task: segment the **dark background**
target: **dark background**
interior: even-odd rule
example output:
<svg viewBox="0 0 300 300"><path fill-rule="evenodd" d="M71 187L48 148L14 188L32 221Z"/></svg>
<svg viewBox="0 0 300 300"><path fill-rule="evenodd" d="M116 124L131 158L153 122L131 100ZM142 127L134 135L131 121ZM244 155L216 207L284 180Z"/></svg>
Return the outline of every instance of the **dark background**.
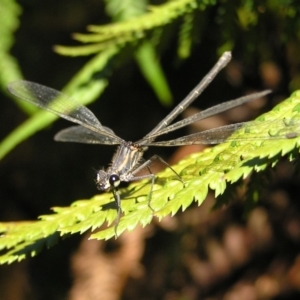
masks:
<svg viewBox="0 0 300 300"><path fill-rule="evenodd" d="M243 202L238 200L225 209L214 213L208 211L215 201L208 199L206 208L191 207L186 214L179 214L176 221L166 221L166 225L154 224L140 234L140 271L133 274L129 272L121 280L118 276L115 283L123 299L269 299L292 299L298 295L300 271L296 268L298 255L300 227L296 220L299 214L297 177L293 175L292 164L283 162L273 174L261 201L252 213L244 218ZM55 143L52 138L59 130L68 126L68 122L61 120L24 142L15 149L1 162L0 177L0 221L33 220L40 215L50 213L51 206L66 206L78 199L87 199L97 193L94 181L94 170L109 163L114 152L113 147L62 143ZM84 1L71 0L56 2L31 0L21 2L23 13L20 20L21 25L16 34L16 42L12 52L18 60L25 78L59 90L89 58L67 58L55 54L52 49L54 44L70 45L76 43L69 38L72 32L85 32L86 24L101 24L109 21L101 1ZM275 88L274 94L260 111L264 111L290 94L291 71L297 69L297 65L291 65L290 45L282 43L276 21L269 18L262 33L272 49L272 56L268 58L273 69L263 69L261 53L245 51L247 34L253 35L254 28L237 37L234 49L231 70L237 71L235 76L223 71L194 105L202 109L249 92L266 88ZM138 140L153 128L171 109L161 106L133 60L127 62L114 72L110 79L110 84L101 98L89 107L104 125L109 127L126 140ZM21 263L0 267L0 298L5 300L22 299L76 299L74 288L78 274L74 270L74 253L78 251L79 243L88 237L76 236L65 240L49 250L45 250L36 257ZM200 42L194 46L191 57L181 62L176 56L176 35L170 39L169 45L161 56L161 62L174 96L174 104L178 103L199 81L218 59L216 52L222 38L220 25L216 21L218 5L207 10L207 23ZM209 263L217 249L208 242L215 241L224 250L224 239L231 231L239 244L247 245L238 253L246 253L237 266L232 264L220 275ZM26 119L26 115L20 111L11 99L2 95L0 106L0 137L3 138ZM256 215L257 221L266 219L260 230L270 228L271 234L261 237L262 247L257 249L253 245L257 244L250 222ZM96 247L97 251L112 255L119 252L126 243L126 237L118 242ZM157 149L149 149L148 157L156 153L168 161L176 149ZM196 257L208 263L199 265L203 276L192 271L191 257ZM122 267L114 261L112 270L100 268L108 277ZM99 294L81 299L118 299L105 296ZM274 274L293 279L283 285L277 277L269 274ZM189 214L196 214L197 223L192 224L187 221ZM252 118L260 112L254 110L253 114L248 112L247 118ZM225 260L220 259L218 264L221 269ZM99 276L99 286L105 286L105 281L100 280ZM188 131L182 130L176 136ZM86 289L93 290L93 285ZM236 81L228 80L236 77ZM296 275L289 275L293 271Z"/></svg>

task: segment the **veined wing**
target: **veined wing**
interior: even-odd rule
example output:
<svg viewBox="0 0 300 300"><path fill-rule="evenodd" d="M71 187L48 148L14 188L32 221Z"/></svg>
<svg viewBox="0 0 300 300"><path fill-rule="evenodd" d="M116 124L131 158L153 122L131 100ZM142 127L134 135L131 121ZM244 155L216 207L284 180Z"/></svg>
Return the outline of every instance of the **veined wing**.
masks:
<svg viewBox="0 0 300 300"><path fill-rule="evenodd" d="M56 90L33 82L23 80L19 80L9 84L8 89L10 93L32 104L57 115L65 119L83 126L91 130L113 138L117 139L121 142L122 140L110 131L103 127L94 114L86 107L64 94Z"/></svg>
<svg viewBox="0 0 300 300"><path fill-rule="evenodd" d="M202 111L182 120L177 122L162 129L150 136L148 135L137 143L141 144L148 143L155 138L159 136L186 126L197 121L199 121L217 114L238 106L245 103L264 96L272 92L269 90L265 90L265 91L252 94L240 97L236 99L225 102L214 106Z"/></svg>
<svg viewBox="0 0 300 300"><path fill-rule="evenodd" d="M270 121L254 121L232 124L199 132L168 141L154 142L144 145L147 146L175 146L199 144L218 144L227 141L252 141L282 139L291 139L300 136L300 122L292 122L289 124L285 122L285 118L280 120ZM235 131L243 128L245 132L244 136L231 136Z"/></svg>
<svg viewBox="0 0 300 300"><path fill-rule="evenodd" d="M93 131L89 129L82 126L73 126L62 130L56 134L54 138L56 141L67 142L87 143L88 144L98 144L111 145L120 144L120 138L117 138L106 135L108 134L103 134L97 131ZM106 127L102 127L112 132L113 134L112 130Z"/></svg>

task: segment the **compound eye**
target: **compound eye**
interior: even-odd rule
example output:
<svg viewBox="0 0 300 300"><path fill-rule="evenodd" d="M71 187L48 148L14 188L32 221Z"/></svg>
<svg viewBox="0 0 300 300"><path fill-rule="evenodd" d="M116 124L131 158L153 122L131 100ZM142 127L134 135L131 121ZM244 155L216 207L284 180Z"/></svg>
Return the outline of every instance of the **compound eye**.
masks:
<svg viewBox="0 0 300 300"><path fill-rule="evenodd" d="M118 187L120 183L120 179L118 175L114 174L110 176L109 181L110 185L114 187Z"/></svg>

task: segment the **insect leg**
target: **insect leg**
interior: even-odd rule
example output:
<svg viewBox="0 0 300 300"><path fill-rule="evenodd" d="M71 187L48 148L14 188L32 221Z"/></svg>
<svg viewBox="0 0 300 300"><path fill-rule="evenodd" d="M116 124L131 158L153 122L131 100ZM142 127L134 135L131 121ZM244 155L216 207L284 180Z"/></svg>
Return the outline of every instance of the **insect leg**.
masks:
<svg viewBox="0 0 300 300"><path fill-rule="evenodd" d="M151 186L150 191L148 195L148 205L151 210L154 211L154 210L151 205L151 201L154 183L155 183L155 175L151 172L150 165L154 163L157 159L158 160L167 167L171 169L172 171L176 176L183 184L184 186L184 183L182 179L178 173L164 160L159 156L155 155L146 161L135 169L132 173L133 177L129 179L131 180L130 181L140 180L141 179L150 178L151 180ZM146 175L138 176L134 176L134 174L138 174L142 169L147 169L150 174Z"/></svg>
<svg viewBox="0 0 300 300"><path fill-rule="evenodd" d="M114 229L115 233L115 238L117 238L118 237L117 230L119 224L120 218L122 213L121 204L120 194L117 188L113 188L115 189L112 189L113 196L114 196L117 208L117 217L116 217Z"/></svg>

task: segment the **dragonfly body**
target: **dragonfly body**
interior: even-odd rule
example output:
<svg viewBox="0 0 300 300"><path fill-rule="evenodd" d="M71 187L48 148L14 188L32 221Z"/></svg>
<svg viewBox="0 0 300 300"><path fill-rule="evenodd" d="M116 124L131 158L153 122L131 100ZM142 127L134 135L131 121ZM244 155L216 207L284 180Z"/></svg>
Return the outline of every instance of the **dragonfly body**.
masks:
<svg viewBox="0 0 300 300"><path fill-rule="evenodd" d="M117 149L112 159L112 164L108 167L106 171L100 170L97 174L96 183L99 190L104 191L108 190L112 187L117 188L121 182L129 182L134 176L135 171L140 164L142 160L143 154L147 148L138 145L131 142L126 142L124 141Z"/></svg>
<svg viewBox="0 0 300 300"><path fill-rule="evenodd" d="M246 96L217 105L192 116L170 125L173 120L188 106L195 100L213 79L221 69L227 65L231 58L231 52L225 52L211 70L189 94L149 133L143 138L135 143L126 141L116 135L110 128L103 126L90 110L61 92L55 90L33 82L22 80L13 82L8 85L8 90L14 95L41 108L51 112L63 118L78 124L80 126L73 126L59 132L55 137L56 141L109 145L119 145L110 165L106 170L99 170L97 173L96 184L98 189L102 191L112 191L118 208L118 220L121 212L120 195L118 191L118 187L121 182L128 182L145 178L151 179L151 185L148 199L150 208L150 201L155 178L151 171L150 165L159 160L171 169L180 181L180 176L161 158L155 155L147 161L142 156L149 146L172 146L198 144L215 144L224 141L236 130L242 127L245 123L234 124L217 128L213 130L209 130L168 141L155 142L155 139L159 136L178 129L194 122L208 117L237 106L270 93L270 91L266 91ZM141 172L146 170L146 174Z"/></svg>

